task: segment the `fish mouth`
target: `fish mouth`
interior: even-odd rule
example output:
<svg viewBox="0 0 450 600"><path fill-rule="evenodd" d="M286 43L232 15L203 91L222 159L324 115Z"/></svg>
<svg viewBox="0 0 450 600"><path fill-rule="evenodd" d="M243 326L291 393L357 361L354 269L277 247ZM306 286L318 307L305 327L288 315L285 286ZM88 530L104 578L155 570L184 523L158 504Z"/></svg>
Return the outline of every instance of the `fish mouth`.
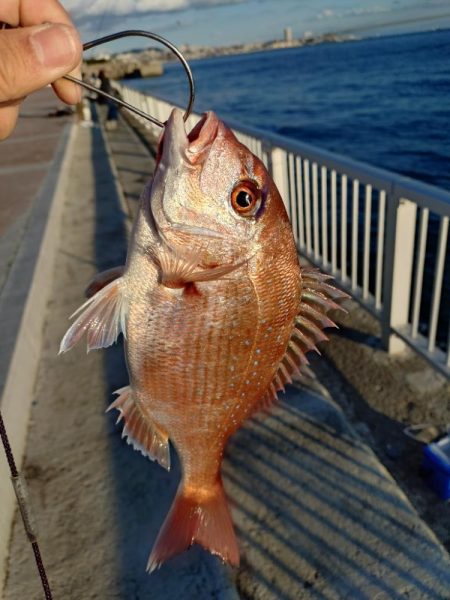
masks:
<svg viewBox="0 0 450 600"><path fill-rule="evenodd" d="M200 120L188 134L186 133L182 110L174 108L166 124L164 131L159 143L158 152L158 159L161 158L167 164L171 164L175 160L181 156L186 162L192 165L203 161L217 136L220 122L216 114L211 111L205 112Z"/></svg>
<svg viewBox="0 0 450 600"><path fill-rule="evenodd" d="M219 133L220 121L214 112L207 111L187 135L182 110L174 108L166 124L159 144L157 164L161 162L164 169L173 169L174 173L180 173L180 166L185 165L189 168L204 162L211 148ZM172 217L163 201L161 209L164 215L165 225L157 223L157 230L168 246L167 231L169 230L182 234L198 237L208 240L228 240L234 237L233 231L225 232L217 231L214 226L210 227L178 222ZM158 222L151 207L155 223Z"/></svg>
<svg viewBox="0 0 450 600"><path fill-rule="evenodd" d="M200 155L208 148L212 145L217 136L219 124L219 120L213 111L207 111L202 117L200 121L196 124L187 137L189 142L188 151L192 158L198 157Z"/></svg>

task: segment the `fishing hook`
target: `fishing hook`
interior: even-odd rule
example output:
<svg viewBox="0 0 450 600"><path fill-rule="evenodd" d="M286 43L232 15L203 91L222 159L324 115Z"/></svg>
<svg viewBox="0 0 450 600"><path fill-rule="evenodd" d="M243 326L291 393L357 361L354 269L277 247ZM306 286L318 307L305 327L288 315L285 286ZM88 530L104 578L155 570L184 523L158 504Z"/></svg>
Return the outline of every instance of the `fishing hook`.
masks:
<svg viewBox="0 0 450 600"><path fill-rule="evenodd" d="M195 87L192 72L189 65L180 50L165 38L154 33L141 30L127 30L105 36L83 44L83 52L108 42L127 37L133 36L150 38L162 44L171 50L175 54L182 64L187 76L189 84L189 100L183 118L185 122L191 113L195 97ZM165 127L164 123L119 98L113 96L80 79L67 74L64 78L84 87L89 90L105 97L111 101L133 112L160 127Z"/></svg>

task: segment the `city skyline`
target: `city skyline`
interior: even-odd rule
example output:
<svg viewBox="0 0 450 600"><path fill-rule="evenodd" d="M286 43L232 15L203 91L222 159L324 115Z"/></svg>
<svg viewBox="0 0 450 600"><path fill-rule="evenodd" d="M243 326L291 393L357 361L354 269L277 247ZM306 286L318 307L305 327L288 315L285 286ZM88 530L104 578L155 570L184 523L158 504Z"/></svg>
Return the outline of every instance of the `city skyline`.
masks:
<svg viewBox="0 0 450 600"><path fill-rule="evenodd" d="M295 38L326 33L353 34L359 37L410 32L430 29L450 27L450 8L448 0L429 0L425 3L414 0L387 0L375 3L362 1L358 3L351 0L277 0L139 0L122 0L116 3L111 0L63 0L63 4L71 15L80 31L83 41L124 29L146 29L167 37L176 44L223 46L248 42L262 42L283 37L283 28L291 26ZM146 45L133 38L111 44L111 51L125 50Z"/></svg>

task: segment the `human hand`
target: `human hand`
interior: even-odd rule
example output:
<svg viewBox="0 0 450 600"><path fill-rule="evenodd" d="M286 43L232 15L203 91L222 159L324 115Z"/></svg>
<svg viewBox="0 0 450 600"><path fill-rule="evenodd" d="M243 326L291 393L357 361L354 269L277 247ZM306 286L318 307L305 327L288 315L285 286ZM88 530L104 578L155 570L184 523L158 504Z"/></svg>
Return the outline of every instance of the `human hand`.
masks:
<svg viewBox="0 0 450 600"><path fill-rule="evenodd" d="M0 22L8 23L14 29L0 29L0 140L8 137L14 128L18 117L20 103L29 94L51 83L59 98L70 105L81 101L81 90L77 84L60 78L69 73L79 78L82 48L78 35L67 13L57 0L0 0Z"/></svg>

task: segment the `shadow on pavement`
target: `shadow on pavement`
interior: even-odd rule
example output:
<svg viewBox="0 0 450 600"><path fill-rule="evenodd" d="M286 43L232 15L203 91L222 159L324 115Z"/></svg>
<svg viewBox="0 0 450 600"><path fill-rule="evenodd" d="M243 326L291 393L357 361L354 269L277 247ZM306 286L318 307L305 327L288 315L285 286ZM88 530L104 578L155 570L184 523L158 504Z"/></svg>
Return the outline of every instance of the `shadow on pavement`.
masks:
<svg viewBox="0 0 450 600"><path fill-rule="evenodd" d="M393 481L379 465L371 451L354 436L339 411L318 395L290 387L286 400L266 419L258 417L237 433L230 443L224 467L225 480L235 507L235 519L244 548L243 564L237 579L239 591L246 597L292 598L398 598L408 591L415 597L444 599L450 586L449 564L445 554L422 524Z"/></svg>

